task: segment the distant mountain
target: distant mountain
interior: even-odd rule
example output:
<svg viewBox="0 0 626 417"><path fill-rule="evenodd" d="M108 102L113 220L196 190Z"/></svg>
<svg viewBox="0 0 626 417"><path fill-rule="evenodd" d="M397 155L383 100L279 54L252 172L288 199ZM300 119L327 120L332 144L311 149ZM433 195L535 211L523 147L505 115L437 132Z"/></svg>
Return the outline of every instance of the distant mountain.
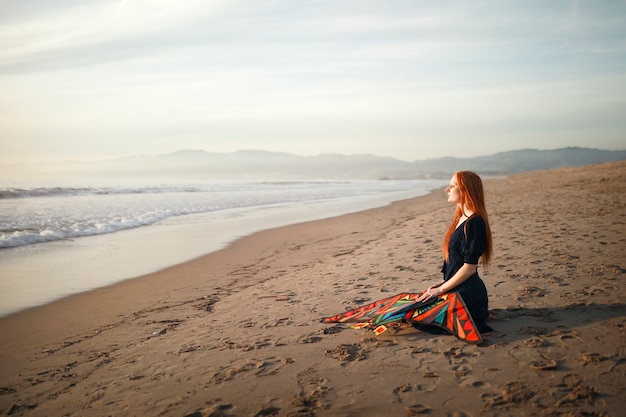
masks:
<svg viewBox="0 0 626 417"><path fill-rule="evenodd" d="M505 175L529 171L550 169L564 167L573 167L590 165L607 162L626 160L626 150L620 151L611 151L588 148L570 147L552 150L527 149L497 153L493 155L469 158L455 158L451 157L419 161L415 161L412 165L415 172L421 172L433 174L440 173L448 174L460 170L470 170L484 174Z"/></svg>
<svg viewBox="0 0 626 417"><path fill-rule="evenodd" d="M244 150L231 153L213 153L200 150L183 150L172 153L152 156L132 156L118 159L85 163L67 162L61 165L45 167L45 175L59 175L65 177L78 173L83 177L158 178L177 180L193 179L198 180L257 180L261 181L338 180L404 178L412 177L412 163L392 158L381 157L370 155L349 155L325 154L309 157L283 153L252 150Z"/></svg>
<svg viewBox="0 0 626 417"><path fill-rule="evenodd" d="M314 180L403 179L436 178L447 178L457 170L472 170L483 175L504 175L535 170L591 165L598 163L626 160L626 151L610 151L586 148L569 147L555 150L526 149L499 153L487 156L464 158L447 157L409 162L393 158L370 155L353 155L325 154L307 157L284 153L250 150L244 150L231 153L213 153L200 150L184 150L167 154L151 156L134 156L112 160L94 161L88 163L74 162L36 167L40 176L69 176L121 178L158 178L174 180L282 180L287 181ZM19 174L19 167L4 167L0 171Z"/></svg>

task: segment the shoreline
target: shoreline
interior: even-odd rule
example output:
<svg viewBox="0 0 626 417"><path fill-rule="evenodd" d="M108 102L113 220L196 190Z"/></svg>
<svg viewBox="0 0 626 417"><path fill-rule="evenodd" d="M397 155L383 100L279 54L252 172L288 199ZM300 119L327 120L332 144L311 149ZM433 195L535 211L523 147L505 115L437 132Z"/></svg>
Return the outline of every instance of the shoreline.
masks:
<svg viewBox="0 0 626 417"><path fill-rule="evenodd" d="M110 233L7 249L0 252L0 273L5 277L19 277L19 281L5 280L4 285L0 290L0 317L5 317L24 310L46 304L62 298L154 272L183 263L227 247L235 241L263 230L332 217L378 207L383 207L396 201L412 198L424 191L408 190L339 199L321 200L303 203L287 203L230 209L175 217L147 226Z"/></svg>
<svg viewBox="0 0 626 417"><path fill-rule="evenodd" d="M160 271L73 296L0 319L0 411L17 416L165 415L170 416L364 416L430 413L438 415L565 415L584 412L616 417L622 410L621 394L626 390L626 289L620 284L624 277L623 248L626 241L626 162L518 174L507 178L484 180L495 248L492 266L479 272L489 288L490 306L500 319L489 324L496 330L481 347L466 344L449 335L431 335L409 329L375 338L371 333L319 323L321 317L402 291L417 291L440 280L440 239L452 215L452 208L438 192L364 211L262 231L239 239L224 249Z"/></svg>
<svg viewBox="0 0 626 417"><path fill-rule="evenodd" d="M254 253L263 246L262 242L269 240L273 242L279 241L281 236L290 236L298 233L299 229L308 230L317 227L317 223L321 224L330 223L336 227L341 223L342 218L352 216L367 217L370 212L382 210L395 205L409 205L416 201L429 200L439 192L443 192L442 189L430 191L426 194L392 201L382 205L344 213L305 220L294 223L280 224L256 230L219 243L213 250L197 255L190 259L163 266L151 271L120 279L110 283L67 295L42 304L32 306L0 317L0 322L5 319L9 319L17 315L27 314L32 310L46 310L50 305L63 304L67 300L79 299L97 293L94 297L99 297L101 293L105 294L126 286L133 287L141 287L152 279L159 279L160 289L156 292L162 292L167 280L160 279L162 274L168 274L175 273L179 270L183 271L188 269L193 270L196 264L216 264L224 262L235 262L234 257L238 257L240 252L244 252L247 257L261 256ZM114 237L112 235L86 237L85 239L96 239ZM144 232L145 230L134 229L126 232ZM231 255L232 251L238 255ZM180 282L175 284L180 286Z"/></svg>

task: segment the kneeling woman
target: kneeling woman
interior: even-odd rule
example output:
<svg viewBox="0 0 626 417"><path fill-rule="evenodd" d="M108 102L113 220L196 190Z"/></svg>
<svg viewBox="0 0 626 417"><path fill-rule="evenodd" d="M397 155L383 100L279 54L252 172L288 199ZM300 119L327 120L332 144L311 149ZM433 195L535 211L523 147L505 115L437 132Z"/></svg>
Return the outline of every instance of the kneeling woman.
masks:
<svg viewBox="0 0 626 417"><path fill-rule="evenodd" d="M488 266L492 252L492 240L484 198L482 182L478 175L469 171L459 171L454 174L446 190L449 202L456 204L455 216L444 237L442 248L445 261L442 268L443 276L443 282L429 287L418 300L424 301L448 292L456 292L460 293L479 331L486 332L493 330L485 323L489 315L487 290L477 271L479 259L484 267Z"/></svg>

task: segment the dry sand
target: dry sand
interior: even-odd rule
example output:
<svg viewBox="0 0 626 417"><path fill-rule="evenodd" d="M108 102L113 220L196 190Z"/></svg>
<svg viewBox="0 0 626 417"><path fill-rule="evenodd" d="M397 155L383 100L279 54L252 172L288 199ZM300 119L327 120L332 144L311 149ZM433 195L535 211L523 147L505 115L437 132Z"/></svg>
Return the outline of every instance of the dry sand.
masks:
<svg viewBox="0 0 626 417"><path fill-rule="evenodd" d="M527 173L485 182L495 247L494 261L488 271L480 270L490 293L491 306L499 320L490 323L496 332L486 335L483 346L468 345L452 336L426 334L408 328L376 337L367 331L319 323L320 318L400 291L418 291L440 280L440 241L453 212L442 191L382 208L256 233L219 252L152 274L0 319L0 413L18 416L392 416L424 414L442 416L619 416L624 414L626 383L626 161L580 168Z"/></svg>

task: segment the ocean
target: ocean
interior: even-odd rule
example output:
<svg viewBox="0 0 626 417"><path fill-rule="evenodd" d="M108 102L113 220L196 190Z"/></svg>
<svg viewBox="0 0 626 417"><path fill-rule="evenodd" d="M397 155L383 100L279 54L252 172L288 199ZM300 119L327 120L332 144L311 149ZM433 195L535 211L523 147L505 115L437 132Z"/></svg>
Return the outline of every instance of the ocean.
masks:
<svg viewBox="0 0 626 417"><path fill-rule="evenodd" d="M444 180L363 181L283 181L176 183L85 183L75 180L62 183L28 182L0 183L0 316L43 304L74 293L85 291L158 270L220 249L236 239L264 229L324 218L381 206L395 201L423 195L448 183Z"/></svg>

